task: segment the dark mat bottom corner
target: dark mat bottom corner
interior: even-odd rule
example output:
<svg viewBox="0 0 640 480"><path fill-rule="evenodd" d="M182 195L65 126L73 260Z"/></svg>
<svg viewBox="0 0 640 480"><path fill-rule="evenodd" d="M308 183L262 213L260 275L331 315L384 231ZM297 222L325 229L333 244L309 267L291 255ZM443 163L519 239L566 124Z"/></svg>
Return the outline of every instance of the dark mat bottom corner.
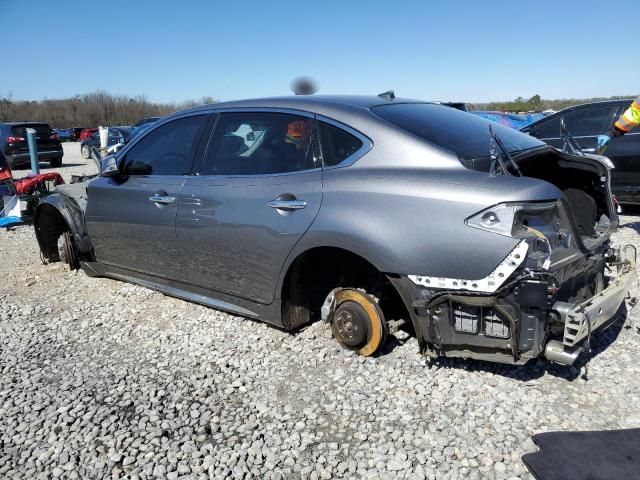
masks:
<svg viewBox="0 0 640 480"><path fill-rule="evenodd" d="M551 432L534 435L532 440L540 447L538 452L526 454L522 457L524 463L537 480L640 480L640 428L623 430L572 432Z"/></svg>

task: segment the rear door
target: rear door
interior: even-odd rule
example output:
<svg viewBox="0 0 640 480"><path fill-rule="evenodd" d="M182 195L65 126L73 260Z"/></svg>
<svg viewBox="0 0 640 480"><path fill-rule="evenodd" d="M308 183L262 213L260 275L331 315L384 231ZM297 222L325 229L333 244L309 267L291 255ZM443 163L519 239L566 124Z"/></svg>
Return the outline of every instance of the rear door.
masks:
<svg viewBox="0 0 640 480"><path fill-rule="evenodd" d="M317 149L314 118L310 115L265 111L246 111L220 114L208 145L199 175L188 177L180 194L176 229L184 263L189 273L189 282L197 286L266 304L272 303L279 273L286 257L311 224L319 210L322 197L322 172Z"/></svg>
<svg viewBox="0 0 640 480"><path fill-rule="evenodd" d="M613 123L617 107L611 104L602 105L591 104L571 108L561 113L552 116L531 127L530 131L532 135L557 148L562 148L561 129L560 119L564 118L567 129L585 152L594 153L597 146L597 136L606 133Z"/></svg>
<svg viewBox="0 0 640 480"><path fill-rule="evenodd" d="M611 141L605 155L611 159L615 166L612 179L612 187L616 196L621 200L635 203L640 202L640 128L636 128L623 136L614 138ZM625 103L620 105L616 113L615 118L619 117L629 106L629 103Z"/></svg>
<svg viewBox="0 0 640 480"><path fill-rule="evenodd" d="M175 223L179 193L192 167L193 158L209 115L197 114L179 118L154 128L123 152L123 176L116 178L98 178L89 184L86 224L98 262L149 275L180 280L186 277L176 240Z"/></svg>

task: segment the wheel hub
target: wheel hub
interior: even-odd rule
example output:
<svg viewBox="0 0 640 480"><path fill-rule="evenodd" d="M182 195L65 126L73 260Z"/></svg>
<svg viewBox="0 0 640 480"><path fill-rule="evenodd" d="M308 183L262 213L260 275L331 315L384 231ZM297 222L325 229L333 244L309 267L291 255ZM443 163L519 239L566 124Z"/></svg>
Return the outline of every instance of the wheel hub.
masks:
<svg viewBox="0 0 640 480"><path fill-rule="evenodd" d="M366 343L368 336L368 316L364 309L358 304L352 301L346 301L338 307L334 315L335 331L340 342L346 346L356 348Z"/></svg>

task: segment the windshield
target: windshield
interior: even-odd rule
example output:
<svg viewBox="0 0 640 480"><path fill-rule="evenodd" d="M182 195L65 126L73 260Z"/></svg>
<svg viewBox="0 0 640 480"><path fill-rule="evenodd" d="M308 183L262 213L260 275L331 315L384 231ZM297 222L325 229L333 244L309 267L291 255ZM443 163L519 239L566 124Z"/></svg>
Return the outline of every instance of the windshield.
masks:
<svg viewBox="0 0 640 480"><path fill-rule="evenodd" d="M453 152L460 158L466 160L488 157L490 153L489 125L492 125L494 132L502 141L508 151L512 153L545 145L540 140L518 131L489 121L475 115L437 104L415 103L411 104L394 104L377 106L372 108L373 113L385 120L431 143Z"/></svg>

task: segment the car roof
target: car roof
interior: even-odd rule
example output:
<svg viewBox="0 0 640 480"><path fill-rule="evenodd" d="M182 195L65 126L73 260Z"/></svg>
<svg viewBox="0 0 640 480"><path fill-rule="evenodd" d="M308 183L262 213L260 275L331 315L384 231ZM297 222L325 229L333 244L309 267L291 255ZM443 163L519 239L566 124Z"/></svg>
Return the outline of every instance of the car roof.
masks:
<svg viewBox="0 0 640 480"><path fill-rule="evenodd" d="M46 122L40 121L27 121L23 122L10 122L2 123L2 125L8 126L12 126L33 125L50 125Z"/></svg>
<svg viewBox="0 0 640 480"><path fill-rule="evenodd" d="M566 110L585 107L596 105L594 106L605 106L609 105L630 104L634 99L629 97L629 99L605 100L574 105L563 109L556 112L553 115L560 113Z"/></svg>
<svg viewBox="0 0 640 480"><path fill-rule="evenodd" d="M280 108L297 109L314 112L321 110L325 112L332 109L337 111L359 109L370 109L376 106L403 103L434 103L405 98L390 98L377 96L353 95L291 95L289 96L260 98L222 102L194 107L176 113L204 111L214 109L237 108Z"/></svg>

